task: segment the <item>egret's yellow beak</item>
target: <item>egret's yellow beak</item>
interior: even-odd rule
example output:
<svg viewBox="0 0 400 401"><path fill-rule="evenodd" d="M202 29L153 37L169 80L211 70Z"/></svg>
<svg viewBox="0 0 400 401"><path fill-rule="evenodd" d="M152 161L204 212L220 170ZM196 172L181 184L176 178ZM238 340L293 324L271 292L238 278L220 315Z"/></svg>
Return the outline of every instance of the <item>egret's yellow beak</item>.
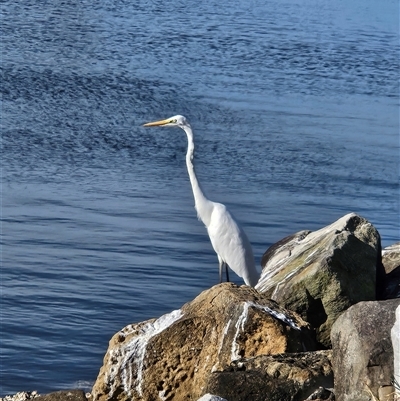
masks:
<svg viewBox="0 0 400 401"><path fill-rule="evenodd" d="M165 120L154 121L156 122L151 122L143 124L144 128L145 127L160 126L165 125L171 122L171 120L169 119L163 119Z"/></svg>

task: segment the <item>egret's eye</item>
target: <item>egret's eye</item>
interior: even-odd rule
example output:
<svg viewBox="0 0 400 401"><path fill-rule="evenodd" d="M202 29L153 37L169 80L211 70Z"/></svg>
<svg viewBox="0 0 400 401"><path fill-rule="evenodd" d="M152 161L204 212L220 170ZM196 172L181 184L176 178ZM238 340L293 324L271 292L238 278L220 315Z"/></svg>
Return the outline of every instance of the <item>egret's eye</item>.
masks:
<svg viewBox="0 0 400 401"><path fill-rule="evenodd" d="M171 123L175 123L178 121L175 119L173 119L169 122Z"/></svg>

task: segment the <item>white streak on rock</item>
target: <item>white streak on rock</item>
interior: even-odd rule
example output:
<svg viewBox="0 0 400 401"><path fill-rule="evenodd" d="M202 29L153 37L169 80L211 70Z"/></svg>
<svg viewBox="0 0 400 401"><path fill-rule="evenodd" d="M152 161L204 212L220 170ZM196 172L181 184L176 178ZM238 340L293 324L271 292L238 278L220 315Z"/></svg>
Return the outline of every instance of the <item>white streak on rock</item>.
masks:
<svg viewBox="0 0 400 401"><path fill-rule="evenodd" d="M226 399L215 395L212 395L208 393L204 395L199 399L196 401L227 401Z"/></svg>
<svg viewBox="0 0 400 401"><path fill-rule="evenodd" d="M255 308L260 310L270 315L286 324L295 329L300 331L301 329L295 322L293 319L287 316L283 313L272 309L267 306L265 306L252 302L245 302L243 305L243 310L241 314L237 320L235 325L236 331L232 341L231 356L231 362L240 359L239 346L236 341L240 332L244 330L244 325L247 319L248 315L248 311L249 307ZM228 323L225 327L224 332L224 337L227 333L231 321L230 319Z"/></svg>
<svg viewBox="0 0 400 401"><path fill-rule="evenodd" d="M164 390L160 391L159 392L159 398L163 401L167 400L166 399L166 396L165 395L166 391Z"/></svg>
<svg viewBox="0 0 400 401"><path fill-rule="evenodd" d="M239 351L239 347L236 341L240 331L244 329L244 326L246 319L247 321L249 303L247 302L243 304L243 309L242 313L237 320L236 325L235 323L236 331L232 342L231 355L231 361L236 361L234 360L240 359Z"/></svg>
<svg viewBox="0 0 400 401"><path fill-rule="evenodd" d="M218 351L218 355L219 357L225 338L226 334L227 335L232 319L229 319L229 320L225 326L222 334ZM211 372L214 372L218 370L219 361L217 361L213 366L211 370ZM210 356L207 356L207 362L209 357Z"/></svg>
<svg viewBox="0 0 400 401"><path fill-rule="evenodd" d="M309 262L314 256L316 254L321 251L318 249L316 249L308 255L307 256L305 260L305 263Z"/></svg>
<svg viewBox="0 0 400 401"><path fill-rule="evenodd" d="M276 311L266 306L261 305L253 303L249 303L250 305L269 314L277 319L282 321L286 324L293 328L300 331L301 329L292 319L281 312Z"/></svg>
<svg viewBox="0 0 400 401"><path fill-rule="evenodd" d="M217 371L218 369L218 363L217 363L213 365L211 369L211 371L212 373Z"/></svg>
<svg viewBox="0 0 400 401"><path fill-rule="evenodd" d="M295 269L289 273L278 282L274 290L272 296L271 294L271 299L275 299L275 297L277 293L279 290L280 285L284 283L288 280L293 276L297 274L299 270L304 266L300 265L297 269Z"/></svg>
<svg viewBox="0 0 400 401"><path fill-rule="evenodd" d="M116 376L120 375L124 390L131 397L132 395L131 390L134 385L140 396L142 395L142 379L144 359L148 342L153 337L166 329L183 316L181 310L176 310L168 314L162 316L155 321L146 323L138 329L138 333L118 349L109 351L110 360L116 360L116 367L108 374L107 383L113 383L110 394L114 393L116 389L115 385L119 382L115 380ZM132 333L135 326L126 326L125 331L119 332L125 337ZM136 380L132 376L133 364L136 364Z"/></svg>

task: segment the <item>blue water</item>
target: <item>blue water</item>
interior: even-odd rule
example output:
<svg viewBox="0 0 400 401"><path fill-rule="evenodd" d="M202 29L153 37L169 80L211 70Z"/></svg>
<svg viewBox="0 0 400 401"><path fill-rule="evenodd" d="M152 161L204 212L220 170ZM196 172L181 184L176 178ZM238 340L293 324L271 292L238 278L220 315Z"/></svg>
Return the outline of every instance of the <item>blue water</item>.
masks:
<svg viewBox="0 0 400 401"><path fill-rule="evenodd" d="M1 348L0 395L34 389L42 393L73 387L89 388L98 374L110 337L125 325L168 313L218 282L218 263L202 224L196 218L190 186L185 167L186 136L178 129L143 129L141 123L184 113L195 130L197 175L210 199L226 203L247 230L258 264L266 248L286 235L305 229L319 229L353 210L370 220L381 233L383 247L399 241L399 6L396 0L315 1L283 0L219 2L179 1L43 1L2 1L2 78L1 85L2 187Z"/></svg>

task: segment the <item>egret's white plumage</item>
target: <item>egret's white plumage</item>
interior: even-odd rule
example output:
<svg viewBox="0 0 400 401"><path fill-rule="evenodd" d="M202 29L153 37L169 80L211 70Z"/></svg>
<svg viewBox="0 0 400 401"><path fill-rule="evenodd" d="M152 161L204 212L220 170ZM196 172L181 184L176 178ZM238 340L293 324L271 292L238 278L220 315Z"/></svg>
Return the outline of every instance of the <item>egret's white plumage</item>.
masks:
<svg viewBox="0 0 400 401"><path fill-rule="evenodd" d="M195 201L195 206L199 219L205 224L213 247L218 256L219 266L220 282L222 279L222 271L225 266L228 281L228 266L250 286L255 286L259 278L259 274L256 269L252 248L250 243L244 231L223 204L211 201L205 197L196 176L193 163L194 147L194 141L192 129L186 118L180 115L177 115L167 119L144 124L145 127L157 126L170 127L178 127L184 130L187 136L188 142L188 147L186 157L186 163Z"/></svg>

